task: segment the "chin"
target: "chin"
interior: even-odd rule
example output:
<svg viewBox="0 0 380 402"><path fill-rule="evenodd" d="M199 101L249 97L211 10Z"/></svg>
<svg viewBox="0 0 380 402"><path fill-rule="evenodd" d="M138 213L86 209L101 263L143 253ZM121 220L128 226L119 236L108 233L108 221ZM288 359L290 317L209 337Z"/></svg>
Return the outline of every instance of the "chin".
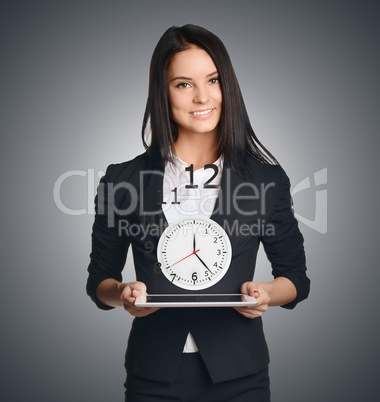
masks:
<svg viewBox="0 0 380 402"><path fill-rule="evenodd" d="M191 127L189 127L190 130L195 132L202 133L206 133L213 132L216 130L217 130L218 125L216 124L209 124L205 125L205 124L203 125L199 125Z"/></svg>

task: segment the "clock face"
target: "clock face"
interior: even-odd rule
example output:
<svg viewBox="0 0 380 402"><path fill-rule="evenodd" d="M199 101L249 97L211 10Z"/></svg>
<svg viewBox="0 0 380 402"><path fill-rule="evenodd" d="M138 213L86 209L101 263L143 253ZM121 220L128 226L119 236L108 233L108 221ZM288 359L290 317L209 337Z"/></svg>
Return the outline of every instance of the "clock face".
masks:
<svg viewBox="0 0 380 402"><path fill-rule="evenodd" d="M215 284L224 276L228 269L231 259L231 246L230 241L226 233L221 226L211 219L200 217L189 217L178 220L173 224L168 226L161 236L158 245L157 256L158 260L161 265L161 269L166 278L179 287L190 290L199 290L207 288Z"/></svg>

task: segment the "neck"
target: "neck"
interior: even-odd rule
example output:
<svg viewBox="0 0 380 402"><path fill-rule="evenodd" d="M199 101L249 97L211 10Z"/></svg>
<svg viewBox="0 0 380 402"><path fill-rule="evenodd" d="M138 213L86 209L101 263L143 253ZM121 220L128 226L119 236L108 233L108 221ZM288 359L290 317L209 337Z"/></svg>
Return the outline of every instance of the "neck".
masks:
<svg viewBox="0 0 380 402"><path fill-rule="evenodd" d="M216 135L206 135L202 133L198 135L186 136L179 135L177 140L174 144L174 154L189 165L193 164L194 171L204 167L204 165L214 163L218 159L219 155L217 140Z"/></svg>

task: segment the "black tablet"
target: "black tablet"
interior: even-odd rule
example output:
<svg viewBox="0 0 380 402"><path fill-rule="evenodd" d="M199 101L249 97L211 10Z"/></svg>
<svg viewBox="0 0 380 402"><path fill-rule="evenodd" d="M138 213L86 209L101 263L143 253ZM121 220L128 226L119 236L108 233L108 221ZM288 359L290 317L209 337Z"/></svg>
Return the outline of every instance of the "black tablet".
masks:
<svg viewBox="0 0 380 402"><path fill-rule="evenodd" d="M232 307L253 306L257 305L257 301L255 297L244 294L148 294L136 298L135 306L140 307Z"/></svg>

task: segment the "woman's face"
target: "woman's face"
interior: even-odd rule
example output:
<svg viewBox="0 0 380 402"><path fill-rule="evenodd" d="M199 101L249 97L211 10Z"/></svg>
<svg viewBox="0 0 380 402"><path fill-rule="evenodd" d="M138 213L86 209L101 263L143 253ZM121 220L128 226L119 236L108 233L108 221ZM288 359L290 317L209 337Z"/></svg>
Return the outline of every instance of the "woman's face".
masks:
<svg viewBox="0 0 380 402"><path fill-rule="evenodd" d="M221 117L222 105L222 93L218 77L218 72L212 59L207 52L202 49L192 45L190 48L175 54L171 60L167 70L167 79L171 106L172 116L178 127L178 131L180 135L187 135L197 133L203 134L210 133L217 135L218 125Z"/></svg>

